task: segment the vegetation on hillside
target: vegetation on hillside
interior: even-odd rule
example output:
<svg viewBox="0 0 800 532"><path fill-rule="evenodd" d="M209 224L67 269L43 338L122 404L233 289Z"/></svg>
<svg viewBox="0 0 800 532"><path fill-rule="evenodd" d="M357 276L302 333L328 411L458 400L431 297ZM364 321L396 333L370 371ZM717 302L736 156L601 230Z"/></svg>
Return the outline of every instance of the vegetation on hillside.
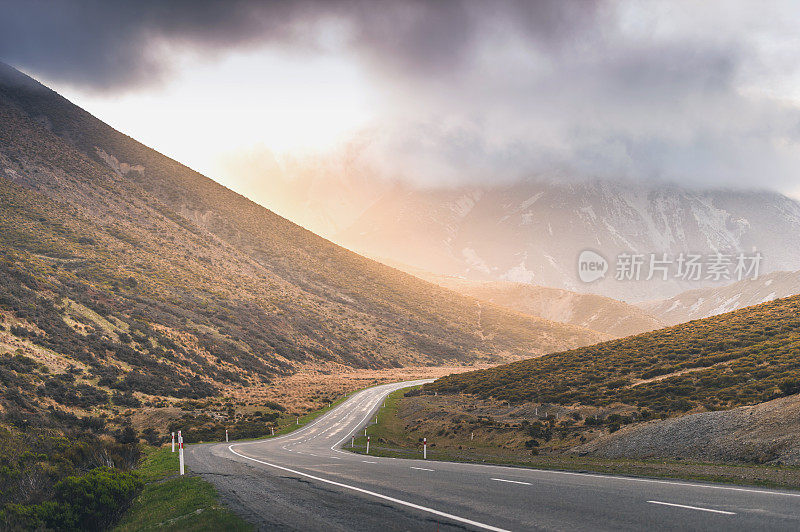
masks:
<svg viewBox="0 0 800 532"><path fill-rule="evenodd" d="M613 403L623 403L667 413L688 411L695 408L720 409L761 402L783 395L800 392L800 295L652 332L483 370L444 377L425 387L427 391L468 393L516 402L530 401L565 404L609 405Z"/></svg>
<svg viewBox="0 0 800 532"><path fill-rule="evenodd" d="M536 354L604 339L603 335L491 307L481 309L476 302L349 252L301 228L195 172L117 132L48 89L8 67L0 66L0 188L4 208L0 220L0 249L9 269L32 278L28 285L40 302L47 300L64 321L77 320L65 307L67 298L98 314L109 344L88 349L91 354L106 353L112 364L135 366L126 389L153 392L165 366L178 374L180 383L197 376L209 386L206 391L239 379L239 384L264 382L310 363L363 368L395 367L411 363L431 364ZM18 312L23 295L15 292L2 307ZM130 335L138 327L148 336L144 344ZM40 342L56 342L51 326ZM175 385L174 394L189 394ZM199 383L190 387L205 394ZM127 348L150 360L140 360Z"/></svg>

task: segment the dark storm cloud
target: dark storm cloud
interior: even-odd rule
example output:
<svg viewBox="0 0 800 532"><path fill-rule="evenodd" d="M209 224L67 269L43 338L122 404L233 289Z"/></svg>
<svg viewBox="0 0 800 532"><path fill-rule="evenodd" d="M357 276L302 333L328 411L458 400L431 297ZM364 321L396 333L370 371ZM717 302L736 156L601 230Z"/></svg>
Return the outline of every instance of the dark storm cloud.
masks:
<svg viewBox="0 0 800 532"><path fill-rule="evenodd" d="M380 63L420 75L443 73L465 62L487 22L518 27L544 46L553 47L588 27L596 6L593 2L501 2L449 1L327 0L273 1L147 0L129 1L77 0L69 2L36 0L30 1L2 0L0 6L0 58L13 65L43 74L52 79L100 89L112 89L150 83L169 73L170 59L158 44L183 45L190 49L218 53L234 48L273 43L294 47L315 47L318 23L338 19L349 26L352 47Z"/></svg>
<svg viewBox="0 0 800 532"><path fill-rule="evenodd" d="M34 0L30 1L0 1L0 58L10 64L42 74L51 79L100 90L123 88L157 82L170 71L170 57L159 48L159 44L183 45L196 50L219 53L231 48L252 45L262 42L282 42L300 38L295 24L303 21L306 16L316 17L310 3L224 1L180 0L163 1L153 0L122 1L78 0L69 2Z"/></svg>

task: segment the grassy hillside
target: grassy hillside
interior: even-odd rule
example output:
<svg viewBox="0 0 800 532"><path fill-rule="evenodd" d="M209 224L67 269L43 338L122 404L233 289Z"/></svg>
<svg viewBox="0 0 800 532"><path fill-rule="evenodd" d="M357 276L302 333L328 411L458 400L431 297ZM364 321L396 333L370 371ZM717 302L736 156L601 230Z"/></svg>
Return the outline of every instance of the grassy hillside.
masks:
<svg viewBox="0 0 800 532"><path fill-rule="evenodd" d="M451 362L541 353L596 341L603 335L495 308L483 308L473 301L342 249L123 135L15 70L3 66L0 70L0 185L4 208L0 222L0 250L6 279L25 277L26 282L5 282L3 306L24 329L36 332L25 337L34 344L87 364L115 383L127 379L129 390L154 393L157 380L165 387L158 395L212 394L215 386L230 382L253 383L312 364L371 368ZM193 392L179 390L191 380ZM25 312L25 305L36 305L37 312Z"/></svg>
<svg viewBox="0 0 800 532"><path fill-rule="evenodd" d="M425 387L430 391L471 393L515 402L530 401L569 404L605 405L623 403L666 413L688 411L695 408L714 410L762 402L782 395L800 392L800 295L648 333L479 371L444 377Z"/></svg>
<svg viewBox="0 0 800 532"><path fill-rule="evenodd" d="M218 438L226 425L241 433L263 434L281 405L258 405L258 410L243 415L223 391L269 385L275 378L311 368L332 373L351 368L391 368L406 365L459 364L542 353L604 339L597 333L484 305L359 256L326 241L116 131L19 72L0 63L0 465L0 528L50 527L72 510L67 496L96 476L98 489L118 490L121 508L136 494L126 471L135 462L140 438L154 444L162 442L171 426ZM131 421L142 406L159 414L149 430L136 431ZM85 516L84 527L107 526L119 516L109 513ZM65 489L62 506L43 505L59 489Z"/></svg>

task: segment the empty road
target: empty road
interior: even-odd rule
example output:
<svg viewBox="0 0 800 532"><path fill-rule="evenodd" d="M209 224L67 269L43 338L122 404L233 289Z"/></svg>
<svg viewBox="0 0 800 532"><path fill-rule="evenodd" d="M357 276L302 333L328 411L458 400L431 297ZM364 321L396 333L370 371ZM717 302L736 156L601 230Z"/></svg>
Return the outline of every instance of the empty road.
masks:
<svg viewBox="0 0 800 532"><path fill-rule="evenodd" d="M398 389L428 381L418 381L384 385L361 391L309 425L287 435L260 441L195 445L187 447L187 467L215 485L224 501L259 529L308 530L643 530L800 530L800 492L725 485L483 465L372 457L354 454L340 449L374 417L386 395Z"/></svg>

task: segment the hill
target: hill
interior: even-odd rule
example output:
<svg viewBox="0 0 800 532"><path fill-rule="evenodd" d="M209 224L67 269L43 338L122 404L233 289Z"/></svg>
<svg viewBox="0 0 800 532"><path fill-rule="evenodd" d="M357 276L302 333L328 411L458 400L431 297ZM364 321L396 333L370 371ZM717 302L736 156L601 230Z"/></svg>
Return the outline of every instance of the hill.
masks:
<svg viewBox="0 0 800 532"><path fill-rule="evenodd" d="M47 503L64 486L82 485L92 497L126 485L123 500L105 506L103 519L113 521L115 512L126 505L137 489L136 477L125 471L137 464L140 438L154 445L164 442L169 430L184 428L187 438L217 438L227 426L244 435L259 436L281 416L292 415L279 403L236 400L280 377L309 369L331 373L350 368L391 368L406 365L463 364L543 353L606 338L595 332L524 315L470 299L362 257L326 241L120 133L20 72L0 63L0 463L0 529L38 529L64 521L54 511L74 516L84 511L68 497L63 507ZM133 419L145 412L158 421L139 433ZM317 404L333 398L316 396Z"/></svg>
<svg viewBox="0 0 800 532"><path fill-rule="evenodd" d="M199 174L121 134L37 82L5 65L0 70L0 189L3 207L0 234L2 280L0 302L12 327L6 345L51 366L83 365L90 376L115 389L180 397L212 395L226 384L253 384L312 365L369 368L449 362L463 363L483 358L536 354L597 341L602 335L484 305L347 251L280 217Z"/></svg>
<svg viewBox="0 0 800 532"><path fill-rule="evenodd" d="M668 325L672 325L692 320L699 319L776 299L800 294L800 271L789 272L781 271L762 275L755 279L748 279L720 287L712 287L687 291L665 300L638 303L637 306L661 319Z"/></svg>
<svg viewBox="0 0 800 532"><path fill-rule="evenodd" d="M636 306L602 296L591 294L583 294L562 289L543 287L524 283L477 281L437 275L416 273L419 277L462 294L526 314L598 331L616 337L624 337L661 328L665 325L659 319Z"/></svg>
<svg viewBox="0 0 800 532"><path fill-rule="evenodd" d="M800 392L800 295L631 337L478 371L444 377L427 386L428 391L473 394L516 402L531 401L572 405L577 403L599 406L620 403L667 414L699 409L717 410L758 403L783 395Z"/></svg>

